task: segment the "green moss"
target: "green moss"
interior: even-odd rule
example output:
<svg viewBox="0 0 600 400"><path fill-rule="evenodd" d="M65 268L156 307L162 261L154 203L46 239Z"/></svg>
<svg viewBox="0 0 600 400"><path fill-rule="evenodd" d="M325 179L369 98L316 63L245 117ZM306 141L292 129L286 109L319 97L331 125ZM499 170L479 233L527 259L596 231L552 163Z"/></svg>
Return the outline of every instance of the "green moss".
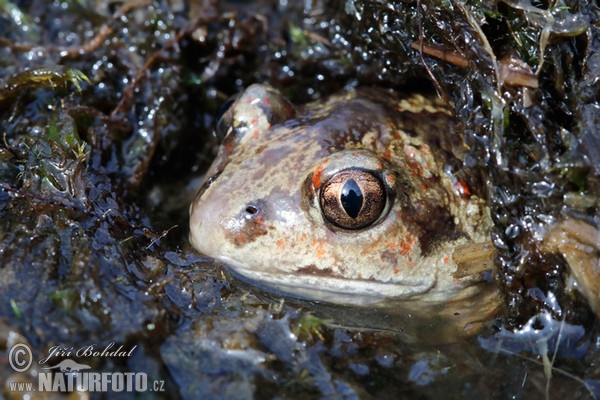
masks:
<svg viewBox="0 0 600 400"><path fill-rule="evenodd" d="M10 77L6 82L3 88L0 88L0 106L3 103L15 98L19 94L28 89L49 88L54 90L59 89L68 89L71 84L80 92L82 91L81 82L90 82L85 74L76 68L64 66L45 66L25 70Z"/></svg>
<svg viewBox="0 0 600 400"><path fill-rule="evenodd" d="M326 324L331 322L330 320L322 319L315 316L309 313L303 313L297 321L293 329L294 334L301 340L315 340L315 337L321 340L324 340L322 331L323 331Z"/></svg>
<svg viewBox="0 0 600 400"><path fill-rule="evenodd" d="M23 317L20 309L18 305L15 300L16 299L10 299L10 306L14 315L17 319L22 319Z"/></svg>

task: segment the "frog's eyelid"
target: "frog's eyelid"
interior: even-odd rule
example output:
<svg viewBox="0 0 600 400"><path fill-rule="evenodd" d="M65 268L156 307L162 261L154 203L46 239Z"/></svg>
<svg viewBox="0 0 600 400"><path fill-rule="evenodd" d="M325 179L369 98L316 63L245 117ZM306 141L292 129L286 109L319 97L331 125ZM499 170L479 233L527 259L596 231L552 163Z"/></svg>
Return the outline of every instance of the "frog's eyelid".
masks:
<svg viewBox="0 0 600 400"><path fill-rule="evenodd" d="M217 124L216 125L216 133L218 138L222 140L230 133L233 120L233 109L235 104L239 98L241 94L236 94L236 95L229 97L226 101L222 103L217 112L216 117Z"/></svg>
<svg viewBox="0 0 600 400"><path fill-rule="evenodd" d="M217 121L220 121L231 108L236 103L240 96L240 94L236 94L232 96L231 96L220 105L215 116Z"/></svg>
<svg viewBox="0 0 600 400"><path fill-rule="evenodd" d="M217 139L218 137L219 141L224 141L224 140L229 134L232 129L230 121L225 121L222 117L217 123L216 130L215 128Z"/></svg>

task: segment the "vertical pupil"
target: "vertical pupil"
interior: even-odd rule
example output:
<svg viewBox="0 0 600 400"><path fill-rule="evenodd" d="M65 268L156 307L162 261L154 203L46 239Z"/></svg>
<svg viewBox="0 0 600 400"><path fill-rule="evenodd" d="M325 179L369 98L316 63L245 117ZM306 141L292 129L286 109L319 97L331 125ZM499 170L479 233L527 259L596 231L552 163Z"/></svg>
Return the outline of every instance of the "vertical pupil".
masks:
<svg viewBox="0 0 600 400"><path fill-rule="evenodd" d="M354 179L349 179L342 188L341 193L341 203L348 216L352 218L356 218L361 210L363 202L363 196L359 186Z"/></svg>

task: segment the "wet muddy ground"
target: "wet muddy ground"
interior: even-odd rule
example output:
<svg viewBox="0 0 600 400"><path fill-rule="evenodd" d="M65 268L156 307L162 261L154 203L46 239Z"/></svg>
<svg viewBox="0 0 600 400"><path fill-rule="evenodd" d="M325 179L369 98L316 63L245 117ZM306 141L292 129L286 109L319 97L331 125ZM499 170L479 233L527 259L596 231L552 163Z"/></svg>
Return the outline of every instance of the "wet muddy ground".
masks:
<svg viewBox="0 0 600 400"><path fill-rule="evenodd" d="M71 357L99 372L145 372L151 380L165 381L164 391L143 393L151 398L600 398L599 324L586 298L571 287L568 257L542 248L549 221L575 219L599 229L600 129L600 11L594 2L448 1L304 1L213 2L209 1L57 2L35 1L0 1L0 331L2 395L7 398L25 398L26 394L12 391L9 382L37 382L37 374L71 356L67 353L91 345L104 349L112 343L131 352L129 356ZM393 313L303 303L263 293L230 277L224 269L194 251L187 242L188 204L219 143L213 129L221 104L253 82L268 82L300 104L350 86L376 85L403 90L435 90L453 104L469 151L464 163L482 168L494 224L492 239L498 253L494 278L503 291L504 311L477 335L451 342L439 337L432 322L419 331ZM9 365L10 349L17 342L30 345L35 362L30 370L18 374ZM598 260L598 246L591 248L588 259ZM37 398L55 398L57 393L36 393ZM46 365L38 362L55 353Z"/></svg>

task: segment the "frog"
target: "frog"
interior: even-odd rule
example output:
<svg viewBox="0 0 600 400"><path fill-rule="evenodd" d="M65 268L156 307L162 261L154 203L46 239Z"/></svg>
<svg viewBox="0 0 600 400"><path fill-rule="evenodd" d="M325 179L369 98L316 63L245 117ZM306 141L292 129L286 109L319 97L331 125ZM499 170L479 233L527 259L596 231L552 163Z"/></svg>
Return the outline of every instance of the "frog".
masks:
<svg viewBox="0 0 600 400"><path fill-rule="evenodd" d="M482 293L490 293L491 245L489 240L491 221L478 171L464 162L468 147L463 142L450 106L434 94L395 91L375 87L355 88L304 104L293 104L277 89L265 84L253 84L234 100L218 122L216 130L225 138L190 207L190 242L196 250L221 262L236 276L270 292L312 301L355 306L370 306L382 304L413 304L412 310L440 309L440 305L456 304L446 312L455 314L458 308L481 303Z"/></svg>

